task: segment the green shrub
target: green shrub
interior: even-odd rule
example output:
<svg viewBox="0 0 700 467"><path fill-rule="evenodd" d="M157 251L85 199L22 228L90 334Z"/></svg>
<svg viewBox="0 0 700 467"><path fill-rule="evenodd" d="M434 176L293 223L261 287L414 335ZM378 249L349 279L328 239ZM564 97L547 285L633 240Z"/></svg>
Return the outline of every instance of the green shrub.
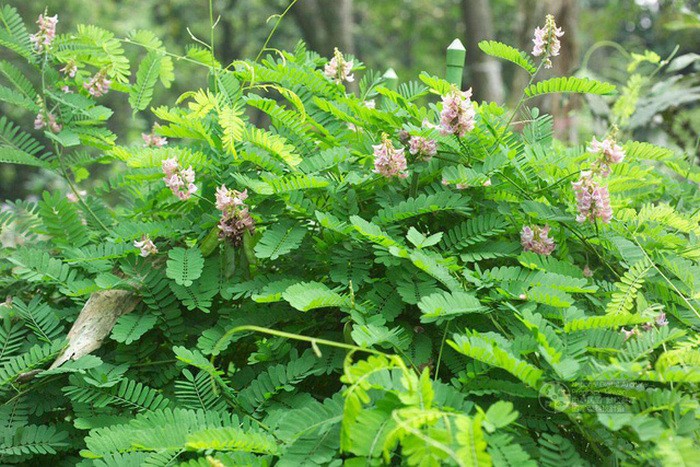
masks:
<svg viewBox="0 0 700 467"><path fill-rule="evenodd" d="M698 457L698 426L700 249L697 169L671 150L633 141L613 128L587 146L568 147L553 138L553 118L521 105L534 96L554 92L615 93L611 84L573 76L536 82L537 71L556 54L550 41L535 65L525 53L496 42L482 43L482 50L520 65L533 76L517 108L509 111L494 103L476 103L453 85L428 73L393 90L372 70L363 74L353 94L344 83L362 64L337 52L332 63L300 46L223 68L204 48L190 48L184 58L167 53L153 34L141 31L124 41L95 26L82 26L38 49L13 7L3 7L0 43L21 59L0 63L0 100L29 112L42 132L29 132L5 117L0 118L0 161L56 171L66 179L70 192L46 192L40 200L9 202L0 216L4 235L0 287L9 300L0 308L0 460L3 464L128 465L511 465L692 464ZM135 113L150 106L155 87L176 80L174 57L209 68L209 86L183 94L176 105L151 109L159 123L141 142L121 146L106 124L113 111L97 103L104 91L124 92ZM97 163L118 166L115 177L84 184ZM135 44L145 52L134 72L122 49ZM522 132L510 127L518 114Z"/></svg>

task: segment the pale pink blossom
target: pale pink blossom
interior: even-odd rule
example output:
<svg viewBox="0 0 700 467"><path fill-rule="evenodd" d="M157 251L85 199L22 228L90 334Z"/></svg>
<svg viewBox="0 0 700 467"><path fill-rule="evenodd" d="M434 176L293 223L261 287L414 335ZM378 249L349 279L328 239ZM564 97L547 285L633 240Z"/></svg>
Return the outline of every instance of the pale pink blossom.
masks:
<svg viewBox="0 0 700 467"><path fill-rule="evenodd" d="M403 148L394 148L393 143L384 135L382 143L373 146L375 159L374 164L375 167L374 172L388 178L394 177L405 178L409 175L406 172L407 166L407 162L405 157Z"/></svg>
<svg viewBox="0 0 700 467"><path fill-rule="evenodd" d="M609 223L612 218L613 213L610 204L610 196L607 187L601 185L595 180L591 171L582 171L578 181L571 183L576 194L578 214L577 221L582 223L588 220L593 222L599 218L604 223Z"/></svg>
<svg viewBox="0 0 700 467"><path fill-rule="evenodd" d="M626 341L630 339L630 338L634 336L638 336L640 334L638 328L636 327L630 330L626 330L623 326L623 328L621 328L621 331L624 335L624 341Z"/></svg>
<svg viewBox="0 0 700 467"><path fill-rule="evenodd" d="M594 169L604 177L607 177L610 173L610 165L619 163L623 161L625 157L625 152L623 148L610 138L599 141L594 136L588 149L587 149L589 153L598 154L602 157L594 163Z"/></svg>
<svg viewBox="0 0 700 467"><path fill-rule="evenodd" d="M661 312L655 319L655 324L659 327L667 326L669 323L665 312Z"/></svg>
<svg viewBox="0 0 700 467"><path fill-rule="evenodd" d="M482 185L485 187L489 187L493 184L492 183L491 179L486 179L488 180L484 181Z"/></svg>
<svg viewBox="0 0 700 467"><path fill-rule="evenodd" d="M99 97L107 93L110 89L111 81L107 77L107 73L105 69L101 70L92 77L89 82L83 83L83 87L88 91L88 93L94 97Z"/></svg>
<svg viewBox="0 0 700 467"><path fill-rule="evenodd" d="M58 21L57 15L51 16L45 16L46 12L42 15L40 15L36 23L39 27L38 32L29 36L30 40L37 52L42 53L48 51L53 40L54 40L55 36L56 25Z"/></svg>
<svg viewBox="0 0 700 467"><path fill-rule="evenodd" d="M78 196L75 193L71 191L66 194L66 198L69 202L73 203L77 203L79 200ZM78 194L81 198L87 195L87 192L84 190L78 190Z"/></svg>
<svg viewBox="0 0 700 467"><path fill-rule="evenodd" d="M232 189L228 189L224 184L223 186L217 188L216 195L216 207L223 212L229 209L240 207L245 205L244 201L248 198L248 194L247 189L241 192Z"/></svg>
<svg viewBox="0 0 700 467"><path fill-rule="evenodd" d="M471 100L472 90L463 91L465 92L454 89L449 93L441 98L443 106L440 117L440 129L442 134L447 135L455 135L462 137L475 128L475 117L476 113Z"/></svg>
<svg viewBox="0 0 700 467"><path fill-rule="evenodd" d="M365 107L370 109L374 109L376 108L376 104L375 100L371 99L369 100L363 102L365 103L363 103Z"/></svg>
<svg viewBox="0 0 700 467"><path fill-rule="evenodd" d="M354 77L351 73L353 66L353 61L346 61L342 53L335 47L333 58L324 66L324 73L328 78L332 79L337 83L342 83L343 81L350 82L354 81Z"/></svg>
<svg viewBox="0 0 700 467"><path fill-rule="evenodd" d="M589 278L593 276L593 272L590 268L588 264L586 264L583 270L583 276Z"/></svg>
<svg viewBox="0 0 700 467"><path fill-rule="evenodd" d="M71 88L67 85L65 85L61 87L61 91L67 94L73 94L73 92Z"/></svg>
<svg viewBox="0 0 700 467"><path fill-rule="evenodd" d="M198 189L194 183L195 179L195 173L191 166L183 170L180 166L176 158L164 159L161 166L165 175L163 180L168 188L177 196L182 200L188 200Z"/></svg>
<svg viewBox="0 0 700 467"><path fill-rule="evenodd" d="M525 252L526 251L531 251L542 255L549 256L554 250L556 246L554 240L548 236L550 228L547 224L543 227L537 226L523 226L521 233L521 244Z"/></svg>
<svg viewBox="0 0 700 467"><path fill-rule="evenodd" d="M252 235L255 231L255 223L250 214L247 206L244 202L248 197L247 189L241 192L236 190L230 189L223 185L217 188L216 195L216 206L221 212L221 217L219 223L220 237L226 239L235 246L239 246L242 243L244 235L247 232Z"/></svg>
<svg viewBox="0 0 700 467"><path fill-rule="evenodd" d="M69 60L64 67L60 69L60 71L71 78L74 78L76 75L78 70L76 62L73 60Z"/></svg>
<svg viewBox="0 0 700 467"><path fill-rule="evenodd" d="M437 154L437 141L420 136L411 136L409 140L409 153L418 157L417 158L424 161L428 161Z"/></svg>
<svg viewBox="0 0 700 467"><path fill-rule="evenodd" d="M154 243L151 240L148 235L143 235L141 241L134 241L134 247L141 249L140 256L145 257L149 256L150 254L154 254L158 253L158 250Z"/></svg>
<svg viewBox="0 0 700 467"><path fill-rule="evenodd" d="M562 29L557 27L553 15L547 15L545 21L545 26L541 28L537 27L535 30L533 42L534 46L532 54L537 57L543 55L545 56L545 68L551 68L552 64L551 63L550 57L557 56L559 55L561 45L559 39L564 33Z"/></svg>
<svg viewBox="0 0 700 467"><path fill-rule="evenodd" d="M142 133L141 135L144 142L144 147L162 147L166 145L168 141L165 137L155 134L157 126L156 124L150 133Z"/></svg>

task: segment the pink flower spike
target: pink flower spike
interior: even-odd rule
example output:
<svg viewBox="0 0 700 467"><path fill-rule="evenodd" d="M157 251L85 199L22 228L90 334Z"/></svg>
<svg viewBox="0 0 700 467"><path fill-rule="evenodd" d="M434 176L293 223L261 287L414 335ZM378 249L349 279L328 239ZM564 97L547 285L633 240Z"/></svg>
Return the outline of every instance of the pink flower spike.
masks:
<svg viewBox="0 0 700 467"><path fill-rule="evenodd" d="M57 14L52 17L46 16L46 11L44 14L40 15L36 23L39 27L38 32L29 36L29 38L37 52L42 53L48 51L55 37L55 32L58 19Z"/></svg>
<svg viewBox="0 0 700 467"><path fill-rule="evenodd" d="M523 247L524 251L531 251L543 255L548 256L553 252L556 247L555 241L548 236L550 229L546 224L544 227L536 226L523 226L521 233L521 244Z"/></svg>
<svg viewBox="0 0 700 467"><path fill-rule="evenodd" d="M539 26L535 29L533 41L534 45L532 54L537 57L544 55L545 63L545 68L551 68L552 65L549 57L559 56L561 44L558 38L565 34L562 29L557 27L553 15L547 15L545 19L545 26L541 28Z"/></svg>
<svg viewBox="0 0 700 467"><path fill-rule="evenodd" d="M101 70L91 78L89 82L83 83L83 87L88 91L88 93L94 97L100 97L108 92L111 84L111 81L107 77L107 73L105 69Z"/></svg>
<svg viewBox="0 0 700 467"><path fill-rule="evenodd" d="M188 200L198 189L194 183L195 179L195 173L190 165L187 170L182 170L176 158L164 159L161 166L165 175L163 179L166 186L181 200ZM183 190L186 185L187 189Z"/></svg>
<svg viewBox="0 0 700 467"><path fill-rule="evenodd" d="M471 89L463 92L455 88L451 92L441 98L443 106L440 116L440 129L442 134L447 135L453 134L462 137L474 129L476 112L472 104L471 97L472 93Z"/></svg>
<svg viewBox="0 0 700 467"><path fill-rule="evenodd" d="M373 146L375 159L374 164L375 167L374 172L388 178L396 177L401 178L405 178L409 175L406 173L407 167L407 162L405 157L403 148L394 148L393 144L389 138L384 134L382 143Z"/></svg>
<svg viewBox="0 0 700 467"><path fill-rule="evenodd" d="M353 66L353 61L346 61L342 53L335 47L333 58L324 66L324 73L328 78L332 79L339 84L344 81L349 82L354 82L354 77L351 73Z"/></svg>
<svg viewBox="0 0 700 467"><path fill-rule="evenodd" d="M592 222L599 218L604 223L609 223L613 217L612 209L610 205L610 196L607 187L601 185L594 179L592 171L582 171L578 181L572 182L572 186L576 194L578 214L577 221L582 223L589 219Z"/></svg>

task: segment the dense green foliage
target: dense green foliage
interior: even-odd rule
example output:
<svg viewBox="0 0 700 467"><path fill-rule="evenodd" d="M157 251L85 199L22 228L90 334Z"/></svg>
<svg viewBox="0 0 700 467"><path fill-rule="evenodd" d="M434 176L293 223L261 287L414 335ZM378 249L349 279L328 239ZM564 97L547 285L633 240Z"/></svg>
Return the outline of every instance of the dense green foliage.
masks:
<svg viewBox="0 0 700 467"><path fill-rule="evenodd" d="M698 458L700 355L697 327L700 323L700 218L696 180L700 171L681 154L643 142L624 141L625 158L607 178L614 215L611 222L578 222L572 182L596 160L584 146L567 147L553 138L553 118L529 107L509 111L494 103L474 103L475 128L462 137L442 134L434 125L453 86L429 72L394 89L355 60L357 95L323 73L327 60L304 47L222 67L205 47L192 47L185 58L209 69L209 86L183 94L176 104L152 109L167 145L118 144L106 123L112 113L83 86L102 71L137 112L149 107L154 86L170 85L177 62L151 32L135 32L133 41L146 45L134 68L124 56L123 44L108 31L89 25L56 37L47 53L36 54L23 22L12 7L2 9L0 43L34 68L27 76L11 62L0 62L0 99L34 115L54 116L62 127L30 133L3 116L0 122L0 162L38 166L61 173L71 184L70 194L46 192L40 200L12 202L0 223L16 239L0 253L0 290L11 297L0 309L0 463L87 465L537 465L690 464ZM92 353L48 369L67 346L67 332L90 298L114 289L128 291L123 300L138 300L135 310L120 317L100 348ZM538 64L513 47L492 42L481 44L484 51L524 67L533 78L522 99L546 93L596 92L613 105L614 85L576 76L537 81ZM373 173L373 146L389 140L398 149L407 134L437 140L438 152L431 159L409 156L407 179ZM249 194L245 201L256 229L240 229L236 242L220 241L215 191L223 185ZM195 195L181 200L163 184L163 162L173 158L195 171ZM549 225L557 247L550 256L523 250L519 238L524 225ZM77 185L101 162L122 166L121 174L83 195ZM134 244L147 236L158 248L143 258ZM262 110L271 124L251 122L250 109ZM57 71L74 62L76 77ZM517 115L522 131L511 126Z"/></svg>

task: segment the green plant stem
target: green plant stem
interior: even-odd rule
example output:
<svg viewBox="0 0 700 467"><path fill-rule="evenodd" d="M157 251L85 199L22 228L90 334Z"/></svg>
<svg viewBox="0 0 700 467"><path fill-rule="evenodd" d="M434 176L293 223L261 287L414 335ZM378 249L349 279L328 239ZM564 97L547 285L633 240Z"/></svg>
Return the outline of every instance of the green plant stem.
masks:
<svg viewBox="0 0 700 467"><path fill-rule="evenodd" d="M536 70L532 75L528 83L523 90L523 92L519 100L514 108L512 113L505 126L507 130L510 126L518 111L521 106L525 100L526 95L526 91L533 83L537 75L543 66L549 56L542 59L539 65ZM498 142L500 142L500 135Z"/></svg>
<svg viewBox="0 0 700 467"><path fill-rule="evenodd" d="M113 233L104 224L85 201L79 193L76 187L69 176L67 170L63 161L61 151L56 141L52 139L52 145L56 156L58 160L61 173L68 184L69 187L80 203L102 229L108 234L113 235ZM44 112L46 112L46 95L45 74L45 70L47 63L47 56L45 52L41 70L41 90ZM44 117L48 120L48 115L44 115Z"/></svg>
<svg viewBox="0 0 700 467"><path fill-rule="evenodd" d="M282 20L290 10L297 2L299 0L292 0L287 8L283 12L283 13L278 16L278 19L270 33L268 35L262 47L256 57L254 61L256 63L259 61L262 55L267 50L267 47L270 41L277 29Z"/></svg>
<svg viewBox="0 0 700 467"><path fill-rule="evenodd" d="M448 321L445 328L441 342L438 358L436 364L434 376L434 381L437 381L440 368L441 364L442 357L448 331L449 329L450 321Z"/></svg>
<svg viewBox="0 0 700 467"><path fill-rule="evenodd" d="M397 356L369 348L365 348L354 345L296 334L253 325L244 325L235 327L226 332L219 340L223 341L234 334L247 331L267 334L310 343L313 345L322 345L344 349L352 351L358 351L378 355L392 357L397 357Z"/></svg>
<svg viewBox="0 0 700 467"><path fill-rule="evenodd" d="M631 232L627 229L633 239L651 265L683 300L698 318L700 318L700 314L696 308L692 304L688 299L675 285L661 270L655 263L638 240L635 234L637 232Z"/></svg>

